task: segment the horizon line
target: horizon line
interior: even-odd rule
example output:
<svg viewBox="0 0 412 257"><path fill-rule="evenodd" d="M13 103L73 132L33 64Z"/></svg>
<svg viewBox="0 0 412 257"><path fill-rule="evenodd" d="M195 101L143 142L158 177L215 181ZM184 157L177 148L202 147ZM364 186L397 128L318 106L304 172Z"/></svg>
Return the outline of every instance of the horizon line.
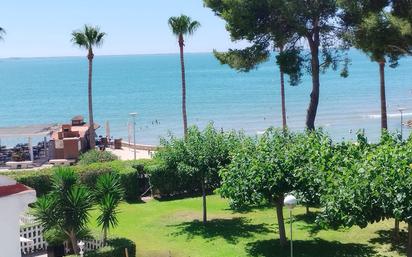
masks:
<svg viewBox="0 0 412 257"><path fill-rule="evenodd" d="M0 60L15 59L31 59L52 58L66 58L71 57L75 58L80 57L87 57L87 55L58 55L54 56L21 56L23 57L16 56L4 57L0 57ZM159 53L134 53L126 54L128 53L120 54L104 54L96 55L95 53L95 57L97 56L106 57L127 56L134 56L155 55L170 55L179 54L179 52L161 52ZM192 51L188 51L190 52L185 52L185 54L205 54L214 53L211 51L198 51L200 52Z"/></svg>

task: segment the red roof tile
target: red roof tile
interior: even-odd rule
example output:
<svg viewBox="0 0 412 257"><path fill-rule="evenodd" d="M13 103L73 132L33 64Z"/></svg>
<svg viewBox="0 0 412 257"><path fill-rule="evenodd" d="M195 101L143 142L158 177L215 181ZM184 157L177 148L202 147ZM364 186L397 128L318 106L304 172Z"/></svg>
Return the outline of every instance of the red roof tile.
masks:
<svg viewBox="0 0 412 257"><path fill-rule="evenodd" d="M22 184L16 183L18 184L4 186L0 186L0 197L3 197L15 194L26 191L31 190L32 190L31 188L26 186Z"/></svg>

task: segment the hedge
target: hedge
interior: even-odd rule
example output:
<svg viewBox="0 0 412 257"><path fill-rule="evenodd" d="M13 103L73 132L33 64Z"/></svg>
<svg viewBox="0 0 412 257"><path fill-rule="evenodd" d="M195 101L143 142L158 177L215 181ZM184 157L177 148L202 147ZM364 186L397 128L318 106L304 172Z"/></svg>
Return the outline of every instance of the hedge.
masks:
<svg viewBox="0 0 412 257"><path fill-rule="evenodd" d="M176 170L168 168L160 159L148 159L147 160L127 161L116 161L100 163L94 163L87 165L80 165L72 166L74 170L78 173L80 182L84 184L90 188L94 188L98 176L108 172L115 172L119 174L121 178L121 182L125 190L125 198L129 201L134 201L139 199L141 195L147 187L146 179L143 174L149 175L151 184L155 193L159 196L168 196L177 195L185 193L192 193L198 191L198 183L196 183L196 177L185 174L181 174ZM46 168L38 170L25 170L1 173L3 175L8 176L36 190L38 197L48 193L51 189L51 179L54 172L55 168Z"/></svg>
<svg viewBox="0 0 412 257"><path fill-rule="evenodd" d="M121 182L125 190L125 196L126 200L138 200L140 196L141 191L145 189L138 186L142 184L139 180L140 175L143 171L142 166L147 163L150 163L150 160L138 161L121 161L116 161L100 163L95 163L87 165L80 165L72 166L75 172L79 174L79 179L81 183L91 188L94 188L98 176L108 172L115 172L119 174L121 179ZM17 181L26 185L36 190L38 197L48 193L51 189L51 180L56 168L44 168L46 169L34 170L36 171L26 170L1 173L1 175L9 176Z"/></svg>
<svg viewBox="0 0 412 257"><path fill-rule="evenodd" d="M129 257L135 257L136 255L136 246L134 242L128 239L124 238L117 238L113 239L109 239L107 242L107 246L104 247L97 250L88 252L86 251L84 256L87 257L125 257L125 249L127 248ZM68 257L79 257L76 255L68 255L70 256L65 256Z"/></svg>

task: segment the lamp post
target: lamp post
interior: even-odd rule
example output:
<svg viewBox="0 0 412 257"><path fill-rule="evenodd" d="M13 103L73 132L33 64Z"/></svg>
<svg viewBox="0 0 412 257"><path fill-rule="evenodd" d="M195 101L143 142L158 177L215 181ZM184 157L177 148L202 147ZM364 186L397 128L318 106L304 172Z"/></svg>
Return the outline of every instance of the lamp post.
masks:
<svg viewBox="0 0 412 257"><path fill-rule="evenodd" d="M398 108L398 110L400 113L400 118L401 116L400 121L400 126L401 132L400 130L401 134L401 140L403 140L403 112L407 109L405 108Z"/></svg>
<svg viewBox="0 0 412 257"><path fill-rule="evenodd" d="M81 242L78 242L78 246L80 250L79 255L80 253L80 257L83 257L84 251L83 252L85 244L83 241L79 241Z"/></svg>
<svg viewBox="0 0 412 257"><path fill-rule="evenodd" d="M297 200L294 196L290 194L291 195L287 195L284 200L284 205L289 209L290 213L290 256L293 257L293 245L292 228L293 219L292 212L293 208L295 208L297 204Z"/></svg>
<svg viewBox="0 0 412 257"><path fill-rule="evenodd" d="M129 113L130 117L131 115L133 119L133 136L134 152L134 160L136 160L136 132L135 128L136 124L136 119L137 113L135 112L131 113Z"/></svg>

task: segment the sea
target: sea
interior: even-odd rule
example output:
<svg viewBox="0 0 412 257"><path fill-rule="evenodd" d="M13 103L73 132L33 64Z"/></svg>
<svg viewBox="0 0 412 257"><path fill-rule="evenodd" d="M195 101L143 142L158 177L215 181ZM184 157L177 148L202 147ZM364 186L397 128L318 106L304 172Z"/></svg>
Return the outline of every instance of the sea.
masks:
<svg viewBox="0 0 412 257"><path fill-rule="evenodd" d="M102 127L97 131L97 135L106 135L105 123L109 123L111 137L129 140L131 118L130 113L137 112L136 125L136 143L158 145L160 138L170 135L182 136L180 59L178 54L160 54L158 55L95 56L93 75L93 102L95 121ZM215 127L227 130L242 130L249 135L258 135L271 126L280 127L281 123L279 71L274 58L248 73L239 72L219 63L211 53L186 53L185 58L186 63L188 124L202 128L212 121ZM16 58L0 59L0 127L23 126L33 124L69 123L72 117L81 114L87 119L88 104L87 99L87 81L88 69L86 57L56 57L54 58ZM379 66L358 50L352 50L348 53L351 60L348 78L341 78L339 71L328 70L321 76L320 100L315 126L324 128L335 140L354 140L357 130L363 129L371 142L379 139L380 127ZM386 68L386 87L389 130L394 133L400 132L401 126L399 108L405 108L404 121L412 119L412 58L403 58L396 69ZM311 90L311 77L306 74L299 86L286 86L287 123L290 129L296 131L303 131L305 126L305 118ZM10 146L19 142L26 142L27 138L0 138L2 143ZM410 134L410 130L404 126L403 131L404 137Z"/></svg>

